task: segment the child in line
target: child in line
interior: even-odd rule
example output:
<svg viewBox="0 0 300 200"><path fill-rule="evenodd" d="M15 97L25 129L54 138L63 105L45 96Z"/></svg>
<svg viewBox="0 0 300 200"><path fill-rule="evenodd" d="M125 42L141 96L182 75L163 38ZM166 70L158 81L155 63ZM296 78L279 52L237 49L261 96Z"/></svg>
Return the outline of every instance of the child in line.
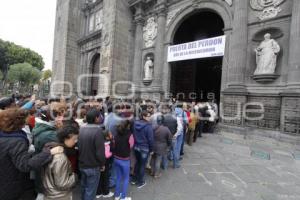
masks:
<svg viewBox="0 0 300 200"><path fill-rule="evenodd" d="M72 190L76 183L76 176L72 169L71 163L67 157L64 152L62 152L53 156L52 162L45 167L42 171L42 180L43 186L45 190L45 196L44 200L72 200ZM62 127L57 133L59 143L54 146L59 146L63 148L73 148L77 142L78 138L78 132L79 132L78 128L68 124Z"/></svg>

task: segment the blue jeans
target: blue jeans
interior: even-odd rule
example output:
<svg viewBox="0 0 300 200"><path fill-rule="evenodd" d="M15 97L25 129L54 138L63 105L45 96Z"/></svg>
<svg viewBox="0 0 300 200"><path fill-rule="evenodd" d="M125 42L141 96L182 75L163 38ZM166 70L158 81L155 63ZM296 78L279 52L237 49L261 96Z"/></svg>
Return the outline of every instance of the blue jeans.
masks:
<svg viewBox="0 0 300 200"><path fill-rule="evenodd" d="M116 172L114 164L113 164L110 170L109 185L110 189L111 188L115 187L116 183ZM114 161L114 158L113 159Z"/></svg>
<svg viewBox="0 0 300 200"><path fill-rule="evenodd" d="M136 162L135 169L135 180L136 180L138 185L143 184L145 180L144 179L145 173L145 169L149 154L149 152L147 151L136 148L135 149Z"/></svg>
<svg viewBox="0 0 300 200"><path fill-rule="evenodd" d="M172 152L173 156L173 166L174 168L179 167L180 167L179 163L180 155L181 146L183 141L183 134L179 135L178 134L177 138L172 140L172 144L173 148Z"/></svg>
<svg viewBox="0 0 300 200"><path fill-rule="evenodd" d="M87 169L80 169L81 175L81 196L82 200L94 200L96 197L97 190L100 178L100 168L91 168Z"/></svg>
<svg viewBox="0 0 300 200"><path fill-rule="evenodd" d="M121 197L121 199L125 199L127 195L128 186L129 182L130 168L130 160L120 160L116 158L114 158L114 166L116 174L116 182L115 193L115 197Z"/></svg>
<svg viewBox="0 0 300 200"><path fill-rule="evenodd" d="M186 125L184 125L183 133L183 137L181 145L180 154L181 156L184 155L184 146L186 138L186 128L187 130Z"/></svg>

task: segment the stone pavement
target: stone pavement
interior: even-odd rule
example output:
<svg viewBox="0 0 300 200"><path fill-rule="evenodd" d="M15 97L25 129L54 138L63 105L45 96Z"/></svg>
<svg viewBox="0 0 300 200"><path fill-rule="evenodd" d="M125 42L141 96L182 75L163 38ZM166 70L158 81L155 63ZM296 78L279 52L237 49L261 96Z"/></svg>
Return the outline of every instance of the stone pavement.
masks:
<svg viewBox="0 0 300 200"><path fill-rule="evenodd" d="M221 134L205 135L191 147L186 146L184 159L181 168L175 170L171 168L164 172L161 178L156 180L151 177L146 178L147 185L141 189L131 186L129 194L133 200L300 200L300 160L298 160L297 147L290 144L280 142L267 138L251 137L243 138L243 136L226 133ZM79 195L75 195L75 200L80 199Z"/></svg>

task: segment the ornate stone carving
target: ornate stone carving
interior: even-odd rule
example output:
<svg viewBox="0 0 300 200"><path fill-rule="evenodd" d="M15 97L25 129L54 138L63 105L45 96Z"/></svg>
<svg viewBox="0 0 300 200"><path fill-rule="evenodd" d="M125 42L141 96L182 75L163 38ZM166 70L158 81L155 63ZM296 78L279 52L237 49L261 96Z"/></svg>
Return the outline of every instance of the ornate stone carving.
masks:
<svg viewBox="0 0 300 200"><path fill-rule="evenodd" d="M280 51L280 47L278 43L273 39L271 39L271 34L267 33L264 37L265 39L266 40L262 41L260 45L255 49L256 55L256 59L257 67L254 73L254 75L268 74L274 74L276 66L277 56Z"/></svg>
<svg viewBox="0 0 300 200"><path fill-rule="evenodd" d="M260 20L263 20L273 18L277 16L280 11L281 13L281 8L278 6L281 4L286 0L250 0L250 4L252 8L253 9L258 11L262 11L258 16Z"/></svg>
<svg viewBox="0 0 300 200"><path fill-rule="evenodd" d="M102 47L101 58L102 62L102 66L100 70L100 74L102 74L109 73L110 69L109 71L111 64L111 47L108 45L106 45Z"/></svg>
<svg viewBox="0 0 300 200"><path fill-rule="evenodd" d="M94 29L95 25L94 27L95 23L94 25L95 16L96 15L92 14L89 19L89 32L95 31L94 30Z"/></svg>
<svg viewBox="0 0 300 200"><path fill-rule="evenodd" d="M154 46L156 35L157 37L157 32L158 26L156 22L154 17L150 17L147 21L146 24L143 29L144 32L143 37L145 43L145 47L148 48Z"/></svg>
<svg viewBox="0 0 300 200"><path fill-rule="evenodd" d="M222 0L224 1L230 6L232 6L233 3L232 0Z"/></svg>
<svg viewBox="0 0 300 200"><path fill-rule="evenodd" d="M171 11L167 14L167 19L166 26L168 27L170 23L174 18L177 14L178 13L182 10L182 8L178 8L180 9L176 9Z"/></svg>
<svg viewBox="0 0 300 200"><path fill-rule="evenodd" d="M99 30L103 28L103 13L102 9L98 11L95 16L95 30Z"/></svg>

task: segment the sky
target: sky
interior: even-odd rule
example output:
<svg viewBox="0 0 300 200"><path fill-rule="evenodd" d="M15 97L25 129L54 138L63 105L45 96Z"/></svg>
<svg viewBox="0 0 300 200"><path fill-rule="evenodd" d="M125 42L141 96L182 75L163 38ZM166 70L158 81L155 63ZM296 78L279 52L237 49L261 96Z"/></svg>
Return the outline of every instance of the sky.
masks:
<svg viewBox="0 0 300 200"><path fill-rule="evenodd" d="M43 57L45 64L45 69L52 69L52 59L54 36L55 19L56 9L56 0L0 0L0 38L3 40L13 42L18 45L31 49L38 53Z"/></svg>

